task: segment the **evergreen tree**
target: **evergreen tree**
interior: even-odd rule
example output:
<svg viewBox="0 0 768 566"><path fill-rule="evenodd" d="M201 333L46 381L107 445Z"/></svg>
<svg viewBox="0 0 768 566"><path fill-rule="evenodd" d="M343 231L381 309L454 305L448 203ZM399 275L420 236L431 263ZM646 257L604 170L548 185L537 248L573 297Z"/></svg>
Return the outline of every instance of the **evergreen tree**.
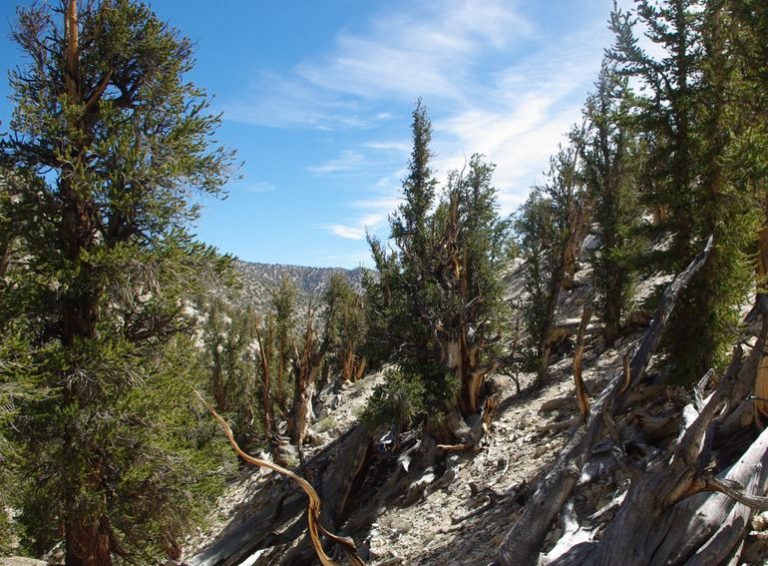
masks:
<svg viewBox="0 0 768 566"><path fill-rule="evenodd" d="M615 12L611 21L618 40L609 55L618 65L620 72L641 82L647 94L638 97L640 121L649 154L642 172L645 182L645 201L656 210L656 234L668 238L669 246L658 246L648 260L652 268L671 274L682 270L699 250L710 235L714 236L714 250L704 267L678 301L665 342L669 360L669 380L680 383L691 383L714 365L722 363L738 321L738 306L750 284L746 247L756 232L749 210L754 203L752 196L731 186L723 164L731 144L728 95L732 72L728 54L731 50L724 27L722 3L696 0L667 0L658 4L645 1L639 1L634 14ZM646 34L663 55L655 58L638 46L634 27L638 19L648 28Z"/></svg>
<svg viewBox="0 0 768 566"><path fill-rule="evenodd" d="M366 366L366 359L362 352L362 346L366 338L366 332L365 309L362 296L358 294L341 274L336 274L331 278L325 298L325 302L327 306L324 317L325 331L328 335L335 368L340 374L344 382L356 381L363 376Z"/></svg>
<svg viewBox="0 0 768 566"><path fill-rule="evenodd" d="M550 358L558 297L568 278L572 276L573 265L587 226L591 205L580 179L577 146L573 145L563 148L551 159L547 183L540 187L535 186L519 214L515 226L525 267L524 284L528 297L523 307L523 317L528 335L532 341L537 375L537 385L541 386L546 379ZM572 138L583 138L583 133L572 133Z"/></svg>
<svg viewBox="0 0 768 566"><path fill-rule="evenodd" d="M437 203L437 184L429 168L431 127L425 108L419 103L413 113L413 147L408 174L403 182L404 202L390 220L392 241L395 249L388 253L379 240L368 237L380 278L378 282L368 278L366 299L369 307L373 351L400 365L405 375L423 382L425 388L415 387L412 391L423 391L425 406L460 409L465 417L480 410L484 377L496 366L494 350L499 340L499 325L504 311L498 268L505 255L503 251L506 225L498 216L491 178L493 168L476 155L471 158L466 171L451 173L446 187Z"/></svg>
<svg viewBox="0 0 768 566"><path fill-rule="evenodd" d="M600 248L592 258L595 284L598 293L597 300L604 324L604 335L607 345L612 345L618 334L624 310L630 297L632 278L632 257L638 253L637 233L639 222L637 192L638 175L637 171L638 157L636 135L633 130L632 101L626 78L620 77L610 63L604 62L596 86L596 92L587 99L584 112L587 126L582 139L575 140L580 151L584 181L594 207L593 219L598 224L597 235L600 240Z"/></svg>
<svg viewBox="0 0 768 566"><path fill-rule="evenodd" d="M185 299L215 273L213 252L194 242L184 228L198 213L187 197L192 189L216 195L227 178L230 155L209 142L219 118L207 114L205 93L182 78L192 64L192 44L159 19L143 3L131 0L106 0L82 4L63 0L21 9L13 37L28 57L29 64L10 74L15 108L10 134L1 141L4 158L30 179L14 196L10 212L26 252L16 285L4 289L0 301L0 323L5 331L23 319L28 323L33 371L23 377L38 392L34 398L17 398L19 441L23 443L25 484L22 519L37 549L47 549L58 537L64 537L67 565L106 565L114 560L150 563L162 552L178 555L178 539L196 516L200 497L210 496L212 460L186 400L203 371L188 333L192 323L182 315Z"/></svg>
<svg viewBox="0 0 768 566"><path fill-rule="evenodd" d="M294 344L293 332L295 323L296 307L296 288L292 280L285 276L281 281L280 287L275 291L272 297L272 307L276 336L277 377L276 388L276 401L279 408L285 412L288 389L286 375L289 370L288 364Z"/></svg>
<svg viewBox="0 0 768 566"><path fill-rule="evenodd" d="M209 370L208 391L213 398L216 410L230 418L232 429L238 443L245 449L252 447L260 434L261 423L257 418L259 399L258 375L260 362L253 346L256 340L256 316L250 306L244 310L239 310L230 306L220 298L215 297L208 308L208 315L203 334L206 346Z"/></svg>

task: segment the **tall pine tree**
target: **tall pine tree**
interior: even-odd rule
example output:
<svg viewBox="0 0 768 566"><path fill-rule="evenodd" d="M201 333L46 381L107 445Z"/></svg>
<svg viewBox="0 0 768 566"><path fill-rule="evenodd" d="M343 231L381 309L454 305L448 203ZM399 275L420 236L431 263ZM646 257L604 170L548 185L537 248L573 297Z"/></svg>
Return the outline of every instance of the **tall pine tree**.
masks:
<svg viewBox="0 0 768 566"><path fill-rule="evenodd" d="M637 248L636 232L639 222L637 194L638 175L637 171L638 155L636 135L631 113L632 101L626 78L619 76L611 64L605 62L596 83L596 90L587 100L584 111L587 126L581 139L576 140L581 156L584 181L594 207L593 219L596 223L600 246L593 258L597 301L604 324L604 335L607 345L612 345L619 332L623 315L631 293L632 273L631 259Z"/></svg>
<svg viewBox="0 0 768 566"><path fill-rule="evenodd" d="M390 220L393 249L390 253L379 240L369 238L375 263L380 275L379 282L368 279L369 335L391 361L399 364L405 374L424 383L424 388L412 388L425 394L424 405L449 410L458 408L465 417L481 410L482 387L485 377L496 365L494 352L499 340L499 328L504 311L499 266L505 257L503 250L507 224L500 219L496 209L495 190L491 182L493 168L478 155L472 156L464 172L453 171L443 192L438 196L436 182L429 167L431 127L425 108L419 103L413 113L413 146L408 174L403 182L403 203Z"/></svg>
<svg viewBox="0 0 768 566"><path fill-rule="evenodd" d="M16 425L24 449L26 486L21 517L39 550L64 537L67 565L109 565L114 559L148 563L164 550L170 556L178 555L178 542L210 480L198 474L213 463L206 458L187 404L194 375L203 375L188 334L192 324L183 315L185 300L211 273L214 254L192 240L184 228L198 213L190 198L193 190L216 195L227 178L231 155L210 142L219 118L208 114L205 93L183 78L192 65L192 44L155 16L146 4L132 0L89 1L61 0L21 9L13 37L28 58L28 63L10 75L15 106L10 133L2 141L3 156L11 166L30 178L11 199L16 236L26 249L15 286L3 289L0 319L5 331L23 318L29 326L34 371L24 377L38 391L34 398L19 398Z"/></svg>

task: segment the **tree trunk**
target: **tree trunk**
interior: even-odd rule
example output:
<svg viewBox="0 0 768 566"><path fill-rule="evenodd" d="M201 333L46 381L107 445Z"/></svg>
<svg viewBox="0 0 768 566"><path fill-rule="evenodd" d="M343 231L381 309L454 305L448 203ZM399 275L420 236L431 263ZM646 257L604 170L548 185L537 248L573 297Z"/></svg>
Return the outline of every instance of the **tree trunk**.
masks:
<svg viewBox="0 0 768 566"><path fill-rule="evenodd" d="M768 488L768 431L763 432L736 464L719 476L720 481L711 479L703 469L708 460L709 443L705 437L716 433L715 421L723 418L721 409L747 394L762 354L768 332L768 320L764 320L761 335L746 364L741 367L741 356L736 354L727 374L719 383L717 389L680 437L669 460L659 462L651 472L632 484L616 516L610 523L600 541L587 543L588 548L573 549L553 564L611 565L620 563L635 566L650 564L708 564L715 565L728 563L740 545L752 515L751 506L766 505L768 500L752 502L749 507L722 493L710 494L704 491L720 491L722 480L739 483L749 493L763 494Z"/></svg>
<svg viewBox="0 0 768 566"><path fill-rule="evenodd" d="M192 566L236 566L256 552L273 546L292 544L306 529L306 523L298 519L306 509L306 496L291 482L282 478L273 477L262 487L258 496L258 505L243 506L209 546L186 562ZM358 501L357 494L363 483L361 477L371 456L372 432L361 424L340 437L310 459L302 469L302 474L315 488L323 503L321 511L321 522L327 528L339 531ZM303 539L297 548L298 555L304 558L303 564L313 563L314 551L308 539Z"/></svg>
<svg viewBox="0 0 768 566"><path fill-rule="evenodd" d="M704 263L712 248L711 237L705 250L694 259L685 271L678 275L666 290L653 322L634 351L627 377L622 370L613 379L593 405L602 409L591 413L585 424L576 429L550 471L544 477L522 515L507 535L500 548L497 560L503 566L536 564L546 535L554 519L570 496L591 453L592 447L601 440L613 412L621 405L626 393L639 383L653 354L657 349L678 296Z"/></svg>
<svg viewBox="0 0 768 566"><path fill-rule="evenodd" d="M110 540L106 516L100 519L86 513L81 516L75 511L70 508L65 528L66 552L65 562L66 566L111 566L112 560L110 549Z"/></svg>

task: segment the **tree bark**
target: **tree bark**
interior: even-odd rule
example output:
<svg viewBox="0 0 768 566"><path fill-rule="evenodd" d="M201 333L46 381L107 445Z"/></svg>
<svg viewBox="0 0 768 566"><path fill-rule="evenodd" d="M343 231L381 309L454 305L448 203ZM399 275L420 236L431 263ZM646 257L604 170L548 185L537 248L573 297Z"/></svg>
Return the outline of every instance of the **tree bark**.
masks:
<svg viewBox="0 0 768 566"><path fill-rule="evenodd" d="M281 478L275 478L259 490L258 505L243 506L209 546L186 561L191 566L236 566L256 552L274 546L291 544L306 530L306 523L298 519L306 508L306 496L290 482ZM354 508L354 499L362 482L360 478L371 455L372 432L362 425L358 425L340 437L309 460L300 472L315 488L322 501L321 522L327 528L339 531ZM304 538L292 555L306 558L302 564L311 563L314 551L309 540Z"/></svg>
<svg viewBox="0 0 768 566"><path fill-rule="evenodd" d="M592 412L585 424L576 430L551 469L541 482L522 515L507 535L498 552L497 561L501 566L529 565L537 563L540 551L553 520L570 497L593 446L599 441L606 430L606 415L612 415L621 404L627 393L640 382L650 361L660 342L677 298L698 270L702 267L712 248L711 237L705 249L694 259L685 271L678 275L666 290L653 322L634 351L627 378L619 371L594 404L603 410Z"/></svg>
<svg viewBox="0 0 768 566"><path fill-rule="evenodd" d="M74 511L70 510L65 529L66 551L65 560L66 566L111 566L112 562L109 530L104 528L105 518L98 519L86 514L82 516L76 515Z"/></svg>

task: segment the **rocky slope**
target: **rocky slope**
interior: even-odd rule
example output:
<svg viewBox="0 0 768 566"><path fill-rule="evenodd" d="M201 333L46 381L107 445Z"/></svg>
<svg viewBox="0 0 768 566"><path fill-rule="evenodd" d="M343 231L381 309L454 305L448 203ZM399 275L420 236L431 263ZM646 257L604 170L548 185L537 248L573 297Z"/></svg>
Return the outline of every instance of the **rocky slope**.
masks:
<svg viewBox="0 0 768 566"><path fill-rule="evenodd" d="M359 551L368 564L445 565L484 565L495 559L499 545L522 513L538 480L546 473L572 433L578 411L573 389L572 337L564 340L559 359L554 358L546 385L536 392L529 388L533 375L494 375L499 402L490 431L476 451L451 454L417 475L402 497L377 509L375 520L363 535L355 538ZM312 445L307 457L320 453L354 427L363 405L382 376L374 375L337 393L327 389L318 399L318 420L313 424ZM264 506L271 474L247 469L216 508L214 527L187 542L186 555L190 564L199 566L216 564L194 556L218 537L226 525L239 521L243 510ZM641 317L636 329L607 350L601 342L596 326L588 327L583 363L583 375L592 404L622 366L622 357L633 349L649 321ZM584 305L592 295L590 270L582 269L577 275L575 288L561 294L558 309L558 325L572 332ZM604 525L615 506L614 495L626 489L626 481L619 476L606 482L588 483L581 493L603 514L594 521ZM762 540L768 540L768 514L754 517L741 563L764 564ZM544 548L551 560L567 549L554 546L568 527L567 520L560 517L550 528ZM268 548L251 555L242 564L277 564L292 545ZM509 274L509 292L515 296L521 292L519 265ZM675 409L670 399L661 399L664 410ZM641 291L639 301L654 287L648 283ZM397 454L392 454L393 466L397 467ZM386 456L378 461L386 465Z"/></svg>
<svg viewBox="0 0 768 566"><path fill-rule="evenodd" d="M503 537L516 519L529 494L529 488L553 460L566 441L570 420L578 412L573 392L572 359L564 354L551 368L551 378L544 388L534 393L526 392L533 375L495 375L500 402L490 432L477 452L450 455L445 461L445 469L426 470L406 499L379 511L367 537L357 543L369 564L486 564L492 560ZM366 400L381 377L378 373L333 395L329 390L319 396L318 418L313 427L313 447L308 455L318 451L355 424ZM270 474L257 470L247 470L220 502L212 518L216 526L188 542L186 556L193 556L210 542L218 530L235 518L244 506L258 505L261 490ZM631 337L613 349L601 353L597 340L589 342L584 358L584 378L590 391L597 392L621 364L622 355L634 344ZM561 325L571 326L591 292L588 270L580 271L576 289L562 294L559 309ZM519 293L520 278L517 265L509 277L511 293ZM259 553L243 564L272 564Z"/></svg>
<svg viewBox="0 0 768 566"><path fill-rule="evenodd" d="M310 301L317 301L327 288L332 277L337 274L342 274L353 288L362 290L363 275L366 270L361 267L350 270L339 268L322 268L276 264L269 264L241 261L237 260L234 265L240 277L241 289L240 298L243 303L252 305L261 313L268 309L273 292L279 287L284 277L290 279L296 287L297 293L297 305L300 312L304 310Z"/></svg>

